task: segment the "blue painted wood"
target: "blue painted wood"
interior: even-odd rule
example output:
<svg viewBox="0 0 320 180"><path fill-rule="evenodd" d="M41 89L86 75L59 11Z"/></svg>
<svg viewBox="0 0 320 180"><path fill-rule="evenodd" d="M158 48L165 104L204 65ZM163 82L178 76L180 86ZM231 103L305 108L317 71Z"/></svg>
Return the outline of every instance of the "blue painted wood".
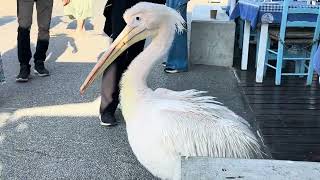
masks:
<svg viewBox="0 0 320 180"><path fill-rule="evenodd" d="M315 32L313 40L314 43L312 47L311 53L311 57L310 64L308 68L307 84L310 85L311 85L312 81L314 68L313 67L313 63L314 65L313 60L315 58L313 58L317 50L317 48L319 44L319 40L320 26L320 8L319 8L317 21L316 24L317 24L315 30ZM320 82L320 77L319 79L319 84Z"/></svg>
<svg viewBox="0 0 320 180"><path fill-rule="evenodd" d="M271 54L272 54L276 53L277 55L277 53L273 51L274 52L269 52L271 44L270 43L271 41L269 37L268 36L267 43L267 50L265 56L265 61L268 61ZM267 65L268 63L269 62L265 63L264 68L263 76L265 77L267 69Z"/></svg>
<svg viewBox="0 0 320 180"><path fill-rule="evenodd" d="M320 8L309 8L303 7L304 8L292 7L288 7L292 0L284 0L283 7L282 17L280 27L280 31L278 43L278 50L271 50L269 46L267 50L269 55L266 59L266 67L270 67L273 68L274 66L268 64L269 60L274 56L277 55L276 62L277 60L275 69L276 71L275 84L280 86L281 82L281 75L296 75L298 76L307 75L307 85L311 85L312 81L313 73L313 65L312 58L316 51L319 42L320 24ZM295 57L296 55L287 55L288 51L284 44L286 35L287 27L311 27L315 28L314 33L312 48L311 52L309 57ZM308 14L318 14L317 22L296 21L288 21L288 15L291 14L303 14L301 13ZM289 61L288 60L296 62L296 69L295 73L282 73L282 67L285 61ZM308 59L309 62L310 60L308 68L305 67L305 63ZM307 73L305 73L305 69L309 69Z"/></svg>
<svg viewBox="0 0 320 180"><path fill-rule="evenodd" d="M289 8L288 10L288 14L318 14L318 9L316 8Z"/></svg>
<svg viewBox="0 0 320 180"><path fill-rule="evenodd" d="M287 22L287 27L316 27L316 24L314 22L302 21L296 22L298 21L293 21L295 22Z"/></svg>

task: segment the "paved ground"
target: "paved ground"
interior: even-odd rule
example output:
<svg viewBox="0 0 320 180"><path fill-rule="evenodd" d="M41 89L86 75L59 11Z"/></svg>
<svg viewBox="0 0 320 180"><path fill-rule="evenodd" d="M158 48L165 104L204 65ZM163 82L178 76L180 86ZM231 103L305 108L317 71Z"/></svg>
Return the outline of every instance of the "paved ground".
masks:
<svg viewBox="0 0 320 180"><path fill-rule="evenodd" d="M18 71L18 64L16 54L16 33L15 2L7 2L6 6L0 7L0 29L1 39L0 50L3 56L4 69L7 83L0 86L0 179L84 179L155 179L152 175L141 166L134 156L127 141L126 131L121 112L117 112L117 118L121 120L121 125L110 129L101 127L98 120L99 92L99 87L97 83L83 96L79 96L79 88L85 77L93 66L98 56L106 46L107 42L106 37L102 35L100 30L104 17L96 16L87 27L91 30L82 38L75 37L67 27L73 28L74 24L62 17L62 10L60 1L56 1L52 26L52 35L47 64L52 76L41 78L34 75L30 82L21 84L15 82L15 76ZM252 119L250 112L243 100L238 88L232 69L210 66L191 66L190 72L172 75L164 74L160 62L154 68L149 78L149 84L152 88L165 87L177 90L182 90L194 88L207 91L242 116L250 120ZM100 14L105 1L101 0L95 0L96 14ZM32 41L34 45L36 34L36 27L32 28Z"/></svg>

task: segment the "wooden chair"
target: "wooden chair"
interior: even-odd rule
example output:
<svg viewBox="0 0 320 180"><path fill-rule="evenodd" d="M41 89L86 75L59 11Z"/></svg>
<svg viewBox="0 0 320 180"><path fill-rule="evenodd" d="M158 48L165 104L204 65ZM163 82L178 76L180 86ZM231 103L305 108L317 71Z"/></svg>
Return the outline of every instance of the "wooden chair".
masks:
<svg viewBox="0 0 320 180"><path fill-rule="evenodd" d="M312 58L316 51L319 42L320 22L320 8L289 7L289 5L292 0L284 0L283 8L282 17L280 28L274 29L269 29L269 39L267 52L265 64L265 69L268 67L275 69L276 73L275 82L276 86L281 84L281 76L285 75L294 76L307 76L307 85L311 85L313 76L313 67ZM317 22L309 22L301 20L293 21L288 21L288 15L292 14L312 14L317 15ZM291 73L284 73L282 72L284 61L294 61L296 66L295 72ZM290 52L290 46L306 47L305 49L301 48L298 53L294 53ZM278 46L275 50L270 47L270 42L274 41L278 42ZM270 60L276 60L276 66L269 64ZM304 70L307 69L307 72Z"/></svg>

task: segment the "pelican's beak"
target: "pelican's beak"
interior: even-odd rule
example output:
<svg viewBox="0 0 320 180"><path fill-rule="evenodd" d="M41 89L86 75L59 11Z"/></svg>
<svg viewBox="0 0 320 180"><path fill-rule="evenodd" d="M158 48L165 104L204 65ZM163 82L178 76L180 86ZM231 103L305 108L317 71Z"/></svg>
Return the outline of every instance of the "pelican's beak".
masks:
<svg viewBox="0 0 320 180"><path fill-rule="evenodd" d="M143 40L152 35L153 35L151 31L148 31L144 28L138 27L140 26L132 27L126 26L120 34L116 39L110 46L108 50L108 51L105 52L91 71L84 82L80 88L80 93L83 94L88 87L93 83L96 78L100 76L109 65L123 52L132 45L139 41Z"/></svg>

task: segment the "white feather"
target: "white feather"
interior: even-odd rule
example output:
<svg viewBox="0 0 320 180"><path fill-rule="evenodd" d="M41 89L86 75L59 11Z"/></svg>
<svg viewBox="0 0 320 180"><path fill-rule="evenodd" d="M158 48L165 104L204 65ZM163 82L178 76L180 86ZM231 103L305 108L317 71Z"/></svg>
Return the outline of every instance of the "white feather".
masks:
<svg viewBox="0 0 320 180"><path fill-rule="evenodd" d="M163 179L180 179L180 156L205 156L214 157L245 158L262 157L260 147L257 139L251 131L248 123L242 118L217 101L215 97L207 96L201 96L206 92L196 90L176 91L160 88L154 91L147 87L146 83L146 79L151 68L154 63L165 55L170 47L176 29L181 30L184 22L181 16L175 11L163 5L157 5L149 3L139 3L127 11L124 17L129 26L135 16L140 16L142 20L139 25L151 30L158 29L158 34L147 48L133 60L128 69L124 74L121 81L121 89L120 96L123 116L126 122L129 142L133 151L137 158L152 174Z"/></svg>

